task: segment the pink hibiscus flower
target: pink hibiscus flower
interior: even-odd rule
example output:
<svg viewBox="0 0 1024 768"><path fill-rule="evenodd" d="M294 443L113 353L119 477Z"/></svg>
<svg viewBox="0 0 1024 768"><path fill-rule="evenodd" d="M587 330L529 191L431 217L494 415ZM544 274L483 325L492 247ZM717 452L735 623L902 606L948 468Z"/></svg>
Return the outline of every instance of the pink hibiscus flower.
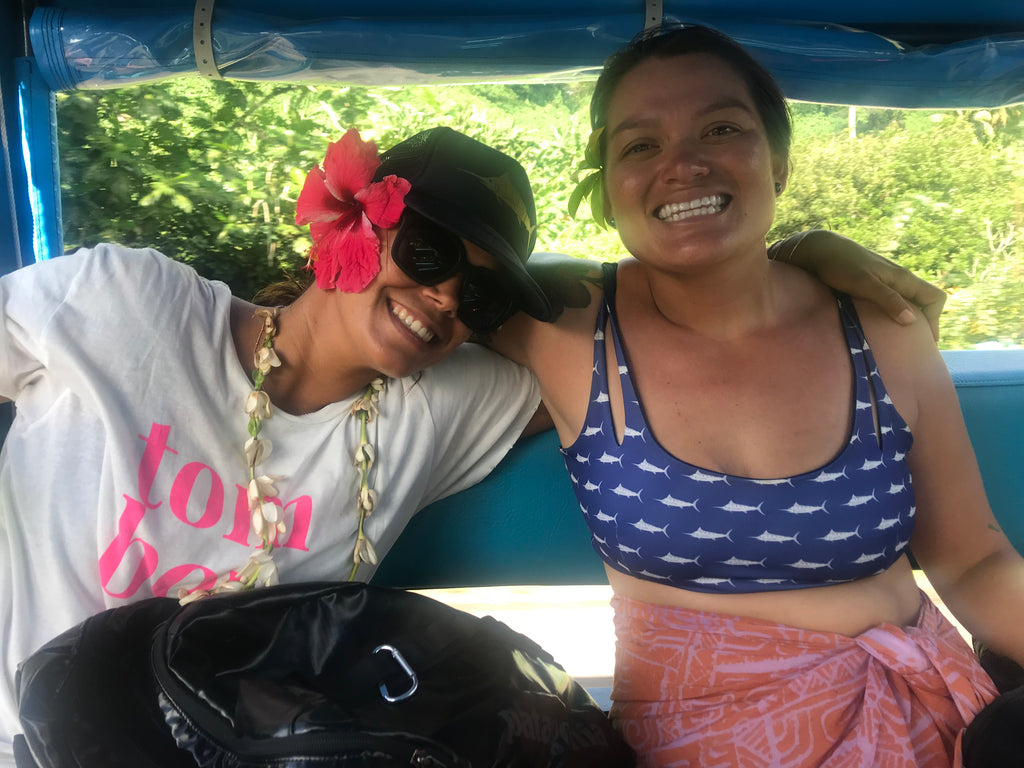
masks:
<svg viewBox="0 0 1024 768"><path fill-rule="evenodd" d="M406 180L392 174L375 183L370 183L379 164L376 143L363 141L356 129L349 129L339 141L330 143L322 167L318 165L308 173L297 202L295 224L309 224L313 243L309 256L309 265L314 270L318 287L325 289L336 287L343 292L361 292L380 271L380 243L373 226L386 229L396 225L404 208L404 199L411 186Z"/></svg>

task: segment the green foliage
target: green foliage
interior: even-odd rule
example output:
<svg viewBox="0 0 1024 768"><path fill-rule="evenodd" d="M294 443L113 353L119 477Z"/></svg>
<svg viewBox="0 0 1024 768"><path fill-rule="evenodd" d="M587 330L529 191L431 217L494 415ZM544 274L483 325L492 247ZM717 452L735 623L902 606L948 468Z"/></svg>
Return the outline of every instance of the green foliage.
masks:
<svg viewBox="0 0 1024 768"><path fill-rule="evenodd" d="M533 179L538 209L538 249L603 260L619 259L624 252L615 231L600 229L582 206L579 220L568 216L570 195L589 170L580 168L589 136L589 84L435 86L394 89L237 82L182 78L152 85L107 91L79 91L57 97L66 244L71 247L105 241L155 247L228 284L236 294L247 297L266 284L303 267L309 243L306 229L294 225L294 204L306 172L322 159L327 145L352 126L383 149L420 130L445 123L517 157ZM931 113L794 104L795 135L790 182L780 201L770 240L806 228L831 228L861 242L948 290L950 296L942 321L943 347L954 348L989 343L1024 344L1024 109Z"/></svg>
<svg viewBox="0 0 1024 768"><path fill-rule="evenodd" d="M976 113L920 114L885 110L888 123L869 121L876 129L865 131L865 123L857 119L855 136L850 137L848 124L837 130L837 122L815 134L797 132L787 193L780 199L772 238L809 228L832 229L858 241L945 289L950 296L941 324L943 347L966 348L987 341L1024 345L1022 310L1024 295L1024 210L1022 142L979 128ZM799 127L804 106L819 126L824 123L821 110L813 105L794 105L794 116Z"/></svg>

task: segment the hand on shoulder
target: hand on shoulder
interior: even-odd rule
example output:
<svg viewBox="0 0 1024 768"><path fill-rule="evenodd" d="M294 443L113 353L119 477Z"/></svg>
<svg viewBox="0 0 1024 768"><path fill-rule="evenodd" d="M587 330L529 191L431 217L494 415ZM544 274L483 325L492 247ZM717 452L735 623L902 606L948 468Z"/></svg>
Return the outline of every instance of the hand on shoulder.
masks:
<svg viewBox="0 0 1024 768"><path fill-rule="evenodd" d="M548 296L555 314L556 321L565 309L579 309L590 305L592 292L587 286L600 286L601 270L600 263L592 260L576 258L561 253L542 252L533 254L527 264L528 271Z"/></svg>

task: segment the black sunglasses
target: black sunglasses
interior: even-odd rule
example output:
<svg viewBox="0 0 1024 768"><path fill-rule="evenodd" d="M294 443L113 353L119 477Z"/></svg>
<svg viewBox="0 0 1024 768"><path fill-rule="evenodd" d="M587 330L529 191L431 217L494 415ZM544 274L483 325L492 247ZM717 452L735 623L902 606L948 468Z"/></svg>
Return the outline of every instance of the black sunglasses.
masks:
<svg viewBox="0 0 1024 768"><path fill-rule="evenodd" d="M407 209L403 215L391 249L392 259L406 275L421 285L434 286L458 274L462 276L456 317L475 333L488 334L498 329L518 308L503 278L497 271L474 265L469 262L463 242L458 236L431 221Z"/></svg>

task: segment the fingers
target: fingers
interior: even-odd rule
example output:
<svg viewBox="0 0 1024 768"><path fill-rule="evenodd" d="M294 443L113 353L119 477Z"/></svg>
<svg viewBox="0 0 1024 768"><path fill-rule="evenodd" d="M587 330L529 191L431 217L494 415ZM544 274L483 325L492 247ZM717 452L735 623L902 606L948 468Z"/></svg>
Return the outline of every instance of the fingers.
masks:
<svg viewBox="0 0 1024 768"><path fill-rule="evenodd" d="M902 297L905 306L908 310L912 304L922 311L935 340L939 340L939 323L946 299L946 293L936 286L914 275L905 269L898 267L887 282L892 290ZM913 320L912 314L908 319L901 319L896 312L890 311L890 315L899 322L907 324ZM892 307L895 311L895 302Z"/></svg>
<svg viewBox="0 0 1024 768"><path fill-rule="evenodd" d="M911 303L898 288L890 285L876 275L871 275L865 283L867 287L861 298L867 299L878 306L893 320L902 325L908 325L914 322L917 316Z"/></svg>

